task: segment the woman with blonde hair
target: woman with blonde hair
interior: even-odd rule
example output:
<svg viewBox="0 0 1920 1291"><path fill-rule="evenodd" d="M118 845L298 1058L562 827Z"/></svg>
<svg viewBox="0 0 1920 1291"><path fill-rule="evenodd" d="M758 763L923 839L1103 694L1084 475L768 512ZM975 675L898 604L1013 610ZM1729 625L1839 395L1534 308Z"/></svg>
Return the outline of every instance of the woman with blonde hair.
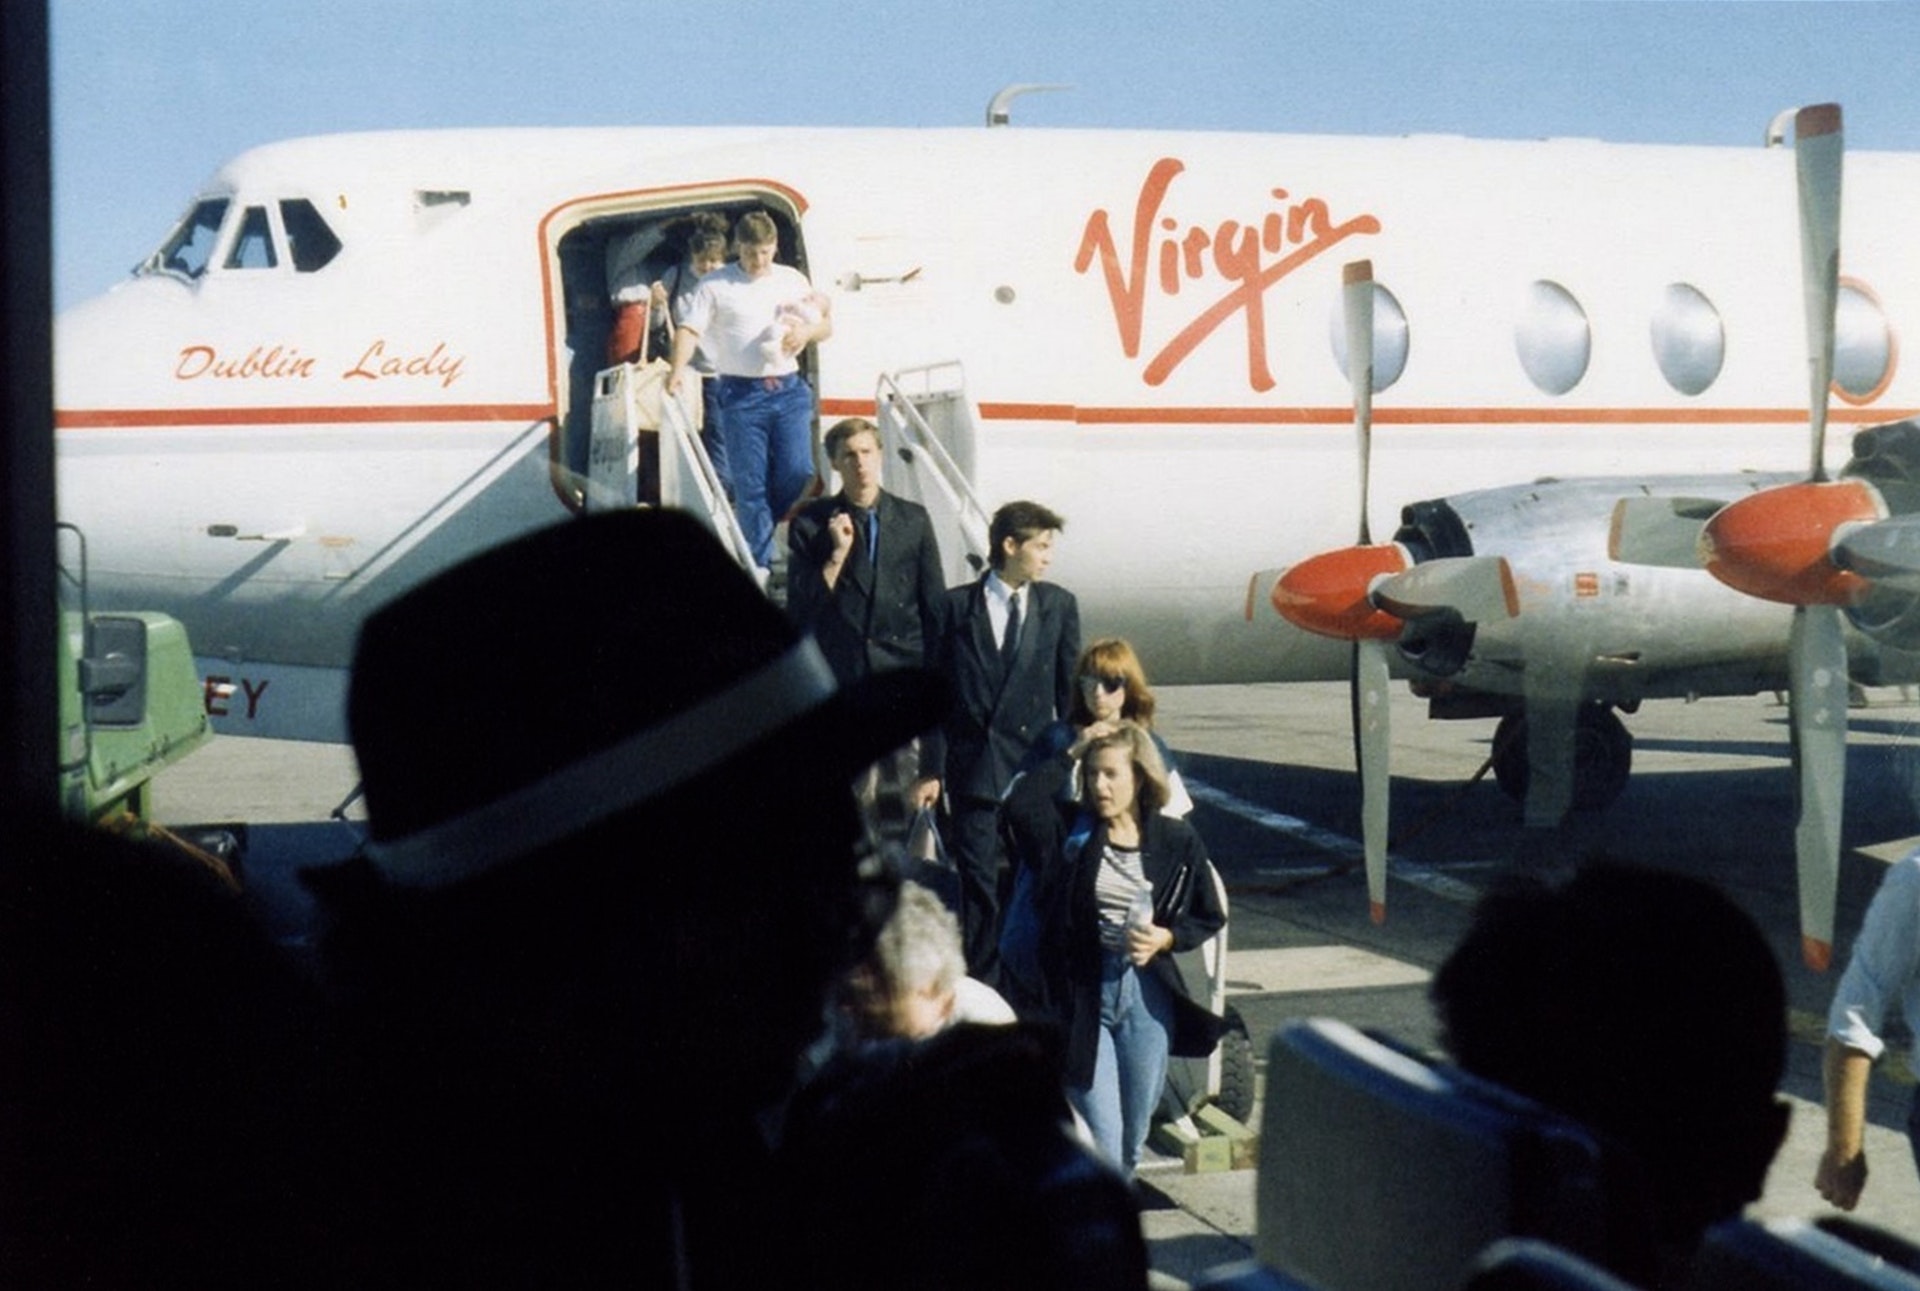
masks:
<svg viewBox="0 0 1920 1291"><path fill-rule="evenodd" d="M1078 802L1062 803L1059 792L1075 774L1072 748L1061 749L1015 783L1003 808L1009 830L1035 872L1035 899L1041 918L1040 961L1046 1004L1068 1035L1065 1068L1068 1099L1089 1127L1098 1146L1126 1176L1132 1177L1161 1095L1170 1055L1202 1058L1213 1050L1227 1024L1191 998L1173 954L1201 945L1224 927L1225 917L1204 845L1188 823L1164 813L1170 786L1152 734L1139 723L1122 720L1086 741L1079 763Z"/></svg>

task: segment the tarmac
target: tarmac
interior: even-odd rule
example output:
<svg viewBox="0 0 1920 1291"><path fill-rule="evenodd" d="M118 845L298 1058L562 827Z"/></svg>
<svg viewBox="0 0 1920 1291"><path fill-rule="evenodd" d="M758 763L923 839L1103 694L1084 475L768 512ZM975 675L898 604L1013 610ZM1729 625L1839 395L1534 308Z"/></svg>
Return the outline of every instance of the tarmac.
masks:
<svg viewBox="0 0 1920 1291"><path fill-rule="evenodd" d="M1881 871L1920 836L1920 710L1901 692L1875 691L1850 716L1847 807L1834 971L1816 975L1799 964L1791 844L1793 805L1784 711L1770 696L1651 704L1627 720L1636 737L1634 778L1614 806L1547 831L1523 828L1517 807L1477 772L1486 756L1492 725L1427 722L1420 702L1402 691L1393 697L1395 841L1387 923L1368 922L1352 822L1358 818L1344 684L1161 687L1160 724L1200 804L1193 817L1227 881L1233 904L1227 970L1229 1001L1245 1016L1263 1071L1266 1042L1291 1017L1327 1015L1386 1030L1420 1048L1435 1044L1424 984L1460 933L1473 898L1491 875L1522 866L1561 866L1595 849L1705 874L1750 911L1777 950L1789 991L1793 1042L1781 1095L1792 1107L1790 1131L1752 1215L1814 1217L1831 1212L1810 1186L1823 1141L1819 1064L1822 1022L1832 986ZM350 850L360 816L350 749L222 737L160 778L155 795L163 822L244 821L285 853L248 874L256 883L288 885L293 862ZM1190 1286L1207 1271L1251 1256L1257 1223L1256 1169L1187 1172L1180 1159L1150 1154L1142 1169L1143 1224L1158 1289ZM1903 1060L1875 1071L1867 1149L1875 1170L1856 1216L1920 1242L1920 1182L1901 1129L1914 1081Z"/></svg>

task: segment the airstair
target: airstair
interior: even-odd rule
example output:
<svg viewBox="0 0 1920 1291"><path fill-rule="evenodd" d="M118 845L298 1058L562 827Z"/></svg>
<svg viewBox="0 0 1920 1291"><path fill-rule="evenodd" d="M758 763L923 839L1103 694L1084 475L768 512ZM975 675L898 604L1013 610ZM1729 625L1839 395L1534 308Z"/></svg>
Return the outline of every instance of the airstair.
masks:
<svg viewBox="0 0 1920 1291"><path fill-rule="evenodd" d="M885 463L884 485L889 492L919 503L929 512L941 553L948 587L977 579L988 564L990 518L972 488L978 412L965 390L964 371L956 360L881 375L875 397Z"/></svg>
<svg viewBox="0 0 1920 1291"><path fill-rule="evenodd" d="M728 553L750 572L755 568L750 549L699 435L698 410L701 405L697 379L690 373L678 398L664 390L670 365L658 359L646 364L621 364L598 372L595 379L585 503L589 511L648 505L675 507L693 515L714 533Z"/></svg>
<svg viewBox="0 0 1920 1291"><path fill-rule="evenodd" d="M683 508L709 528L732 557L751 573L755 568L750 549L699 435L697 416L701 396L690 380L677 398L665 393L668 364L658 360L645 364L620 364L596 373L587 472L583 488L587 511L654 505ZM961 364L952 361L881 375L875 392L888 491L925 506L934 525L948 587L974 580L987 567L989 517L971 488L977 412L966 394Z"/></svg>

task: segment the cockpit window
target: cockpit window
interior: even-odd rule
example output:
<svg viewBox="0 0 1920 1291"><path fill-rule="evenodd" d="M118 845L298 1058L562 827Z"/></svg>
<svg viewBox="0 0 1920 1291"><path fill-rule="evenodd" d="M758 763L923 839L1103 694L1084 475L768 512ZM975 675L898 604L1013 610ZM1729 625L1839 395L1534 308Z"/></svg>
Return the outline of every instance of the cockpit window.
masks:
<svg viewBox="0 0 1920 1291"><path fill-rule="evenodd" d="M259 206L250 206L245 209L241 224L225 263L225 267L231 269L274 268L278 261L266 208Z"/></svg>
<svg viewBox="0 0 1920 1291"><path fill-rule="evenodd" d="M210 198L198 202L158 252L141 267L146 272L165 271L195 280L205 273L212 256L215 242L230 203L226 198Z"/></svg>
<svg viewBox="0 0 1920 1291"><path fill-rule="evenodd" d="M341 248L341 243L315 207L305 199L280 201L281 221L288 241L290 257L297 272L314 272L329 263Z"/></svg>

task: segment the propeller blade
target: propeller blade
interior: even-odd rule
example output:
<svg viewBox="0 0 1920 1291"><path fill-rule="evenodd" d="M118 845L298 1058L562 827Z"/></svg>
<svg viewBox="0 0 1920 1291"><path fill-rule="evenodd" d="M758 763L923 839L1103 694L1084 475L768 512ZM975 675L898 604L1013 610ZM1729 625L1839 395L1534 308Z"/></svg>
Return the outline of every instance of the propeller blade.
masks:
<svg viewBox="0 0 1920 1291"><path fill-rule="evenodd" d="M1348 373L1352 389L1359 468L1359 545L1370 544L1369 508L1371 431L1371 398L1373 383L1373 286L1370 260L1347 263L1343 271L1343 306L1347 347Z"/></svg>
<svg viewBox="0 0 1920 1291"><path fill-rule="evenodd" d="M1790 710L1794 755L1799 785L1799 812L1795 838L1803 959L1813 971L1825 971L1830 966L1838 873L1841 816L1844 791L1848 685L1847 658L1839 610L1825 605L1796 608L1790 642Z"/></svg>
<svg viewBox="0 0 1920 1291"><path fill-rule="evenodd" d="M1530 653L1524 689L1528 775L1522 821L1527 828L1555 828L1562 822L1574 803L1578 765L1576 742L1579 720L1581 679L1562 670L1559 659L1548 656L1563 653L1547 648Z"/></svg>
<svg viewBox="0 0 1920 1291"><path fill-rule="evenodd" d="M1811 458L1809 480L1825 480L1824 443L1833 361L1834 325L1838 288L1839 233L1844 145L1841 108L1835 103L1802 108L1795 114L1795 157L1799 208L1803 286L1809 354Z"/></svg>
<svg viewBox="0 0 1920 1291"><path fill-rule="evenodd" d="M1873 581L1907 591L1920 592L1920 514L1911 513L1876 522L1843 527L1836 533L1833 545L1833 560L1841 568Z"/></svg>
<svg viewBox="0 0 1920 1291"><path fill-rule="evenodd" d="M1450 610L1471 623L1515 617L1519 611L1517 592L1510 565L1504 557L1450 557L1426 561L1376 579L1371 589L1371 602L1379 609L1406 621Z"/></svg>
<svg viewBox="0 0 1920 1291"><path fill-rule="evenodd" d="M1375 924L1384 923L1386 907L1386 854L1389 814L1390 743L1388 646L1380 640L1357 640L1354 644L1352 684L1353 727L1362 792L1361 829L1371 917Z"/></svg>
<svg viewBox="0 0 1920 1291"><path fill-rule="evenodd" d="M1725 499L1637 496L1617 500L1611 519L1608 543L1609 558L1617 562L1655 567L1692 569L1699 567L1698 551L1703 525L1726 504Z"/></svg>
<svg viewBox="0 0 1920 1291"><path fill-rule="evenodd" d="M1249 577L1247 593L1243 612L1246 622L1253 623L1258 620L1262 606L1273 606L1279 581L1286 571L1282 569L1269 569L1257 571Z"/></svg>
<svg viewBox="0 0 1920 1291"><path fill-rule="evenodd" d="M1377 610L1368 594L1380 573L1392 573L1379 558L1374 559L1375 573L1356 584L1370 613L1365 619L1348 620L1371 630L1355 632L1351 682L1353 730L1362 789L1362 837L1372 920L1377 924L1385 921L1385 868L1390 750L1388 718L1389 673L1385 641L1398 636L1402 623ZM1371 399L1373 384L1373 287L1370 261L1360 260L1344 266L1342 298L1359 467L1359 519L1357 552L1381 550L1371 545L1369 513L1370 499ZM1404 549L1392 546L1400 570L1412 563Z"/></svg>

